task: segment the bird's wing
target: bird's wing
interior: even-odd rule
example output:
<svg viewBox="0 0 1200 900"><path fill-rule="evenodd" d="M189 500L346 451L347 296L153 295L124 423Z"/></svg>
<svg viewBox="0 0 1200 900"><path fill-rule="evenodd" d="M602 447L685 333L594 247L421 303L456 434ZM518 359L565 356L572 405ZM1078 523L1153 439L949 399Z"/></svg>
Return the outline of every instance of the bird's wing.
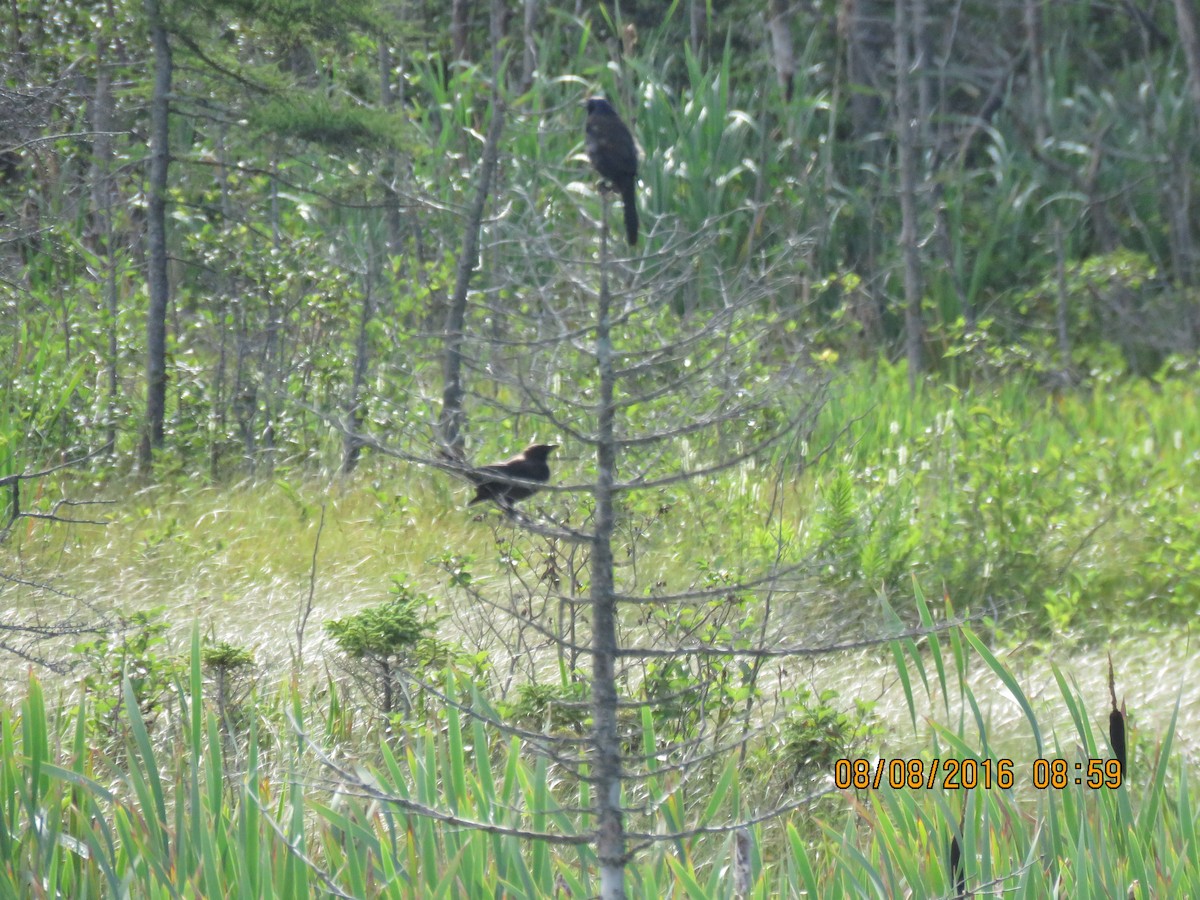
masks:
<svg viewBox="0 0 1200 900"><path fill-rule="evenodd" d="M502 464L490 464L492 465L481 466L466 473L468 479L474 483L479 484L489 480L493 476L499 475L500 477L504 477L504 468Z"/></svg>
<svg viewBox="0 0 1200 900"><path fill-rule="evenodd" d="M511 470L512 465L519 462L524 462L524 454L519 454L502 463L495 463L479 467L467 475L475 484L497 477L504 480L525 478L522 474Z"/></svg>
<svg viewBox="0 0 1200 900"><path fill-rule="evenodd" d="M613 119L607 123L588 123L586 132L589 148L589 155L600 160L593 159L593 163L598 169L605 168L611 170L605 176L616 178L635 175L637 168L637 152L631 136L619 120Z"/></svg>

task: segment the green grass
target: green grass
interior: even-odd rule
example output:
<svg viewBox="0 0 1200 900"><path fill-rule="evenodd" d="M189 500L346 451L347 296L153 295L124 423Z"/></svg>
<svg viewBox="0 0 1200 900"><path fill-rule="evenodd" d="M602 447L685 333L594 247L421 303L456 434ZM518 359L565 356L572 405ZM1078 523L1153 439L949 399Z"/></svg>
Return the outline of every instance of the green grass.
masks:
<svg viewBox="0 0 1200 900"><path fill-rule="evenodd" d="M793 582L805 603L783 609L810 629L873 608L881 592L904 608L911 578L949 595L958 608L995 617L1009 634L1043 639L1064 633L1089 640L1188 623L1200 608L1200 579L1194 537L1200 526L1200 422L1195 375L1158 381L1097 379L1091 388L1053 394L1019 381L964 390L928 381L910 398L902 367L881 366L845 374L809 436L803 467L795 454L650 495L630 495L622 514L618 578L629 592L677 591L753 573L774 557L801 567ZM383 600L394 576L403 577L451 611L461 604L438 561L450 554L463 559L476 587L504 594L520 586L521 572L583 565L579 551L524 537L493 510L464 507L468 489L445 475L375 458L351 479L290 475L229 486L163 485L148 488L122 478L95 485L66 473L25 492L44 509L60 497L110 500L108 526L70 526L39 520L21 521L7 543L23 578L57 585L115 612L163 608L184 635L194 617L213 634L286 659L298 612L313 593L313 624ZM535 501L568 522L586 521L587 494L553 494ZM15 611L54 611L54 595L12 588L6 597ZM592 464L566 449L554 477L561 483L586 484Z"/></svg>
<svg viewBox="0 0 1200 900"><path fill-rule="evenodd" d="M753 827L756 896L948 895L944 848L962 810L969 885L997 883L1018 896L1118 896L1136 879L1151 896L1187 896L1196 886L1194 763L1175 746L1175 723L1194 715L1196 655L1178 625L1198 599L1186 564L1196 517L1196 382L1099 380L1091 390L1050 395L1029 385L965 391L926 383L910 398L902 369L852 370L809 438L810 463L798 473L792 456L728 472L701 485L631 501L624 511L619 575L628 585L669 589L730 584L776 550L786 562L804 561L797 603L776 598L775 621L818 642L852 625L879 634L893 619L937 621L916 584L947 600L946 616L972 612L970 629L823 660L814 667L780 666L763 673L753 740L736 771L718 760L698 779L651 772L629 792L635 831L725 825L794 796L780 726L801 703L832 721L858 699L874 703L850 753L889 758L1011 758L1017 783L1011 791L891 790L829 794L787 821ZM138 677L122 691L102 672L79 705L73 684L49 679L51 705L38 682L20 683L0 717L1 890L31 887L74 896L113 896L124 883L137 895L308 896L326 874L347 894L397 897L494 893L549 897L560 875L579 896L597 889L587 847L535 844L410 817L399 797L474 820L579 838L591 825L573 812L585 792L573 775L424 693L409 719L385 721L373 713L324 638L323 622L385 600L397 575L431 598L447 660L436 665L452 689L538 728L551 721L541 700L516 688L532 679L570 697L569 676L551 649L531 647L510 670L496 609L530 603L550 560L567 572L568 550L523 535L493 512L464 508L467 490L438 475L375 459L351 479L284 478L223 488L45 480L40 502L67 496L117 500L106 528L22 521L7 545L23 579L53 582L114 611L164 607L165 640L148 642L138 660L161 678ZM720 833L648 848L629 871L635 893L651 896L729 896L730 835ZM1105 757L1108 652L1131 714L1133 756L1127 786L1116 791L1032 789L1034 759ZM677 635L682 628L732 640L765 609L759 592L743 591L719 604L626 619L631 636ZM624 689L672 691L703 682L712 711L740 705L738 670L686 660L682 668L641 671ZM201 663L191 629L251 650L258 666L217 707L213 672ZM694 712L684 703L678 711L626 723L645 751L688 734ZM318 553L303 670L293 670L296 619L309 594L314 550ZM12 611L51 613L46 593L8 590ZM546 494L536 502L576 522L587 514L577 498ZM585 480L589 461L566 454L556 479ZM988 648L988 639L1034 638L1006 653ZM359 761L340 775L322 764L322 755ZM457 556L457 582L446 573L446 554Z"/></svg>
<svg viewBox="0 0 1200 900"><path fill-rule="evenodd" d="M1134 623L1172 627L1189 622L1198 610L1194 536L1200 515L1196 473L1200 443L1199 383L1194 374L1156 380L1099 377L1079 391L1050 392L1022 378L963 390L928 379L909 397L901 368L880 367L874 374L861 373L832 398L809 442L814 451L832 445L831 459L813 469L814 482L825 485L814 520L850 532L852 550L837 571L851 582L900 587L913 572L927 583L941 583L959 605L1017 616L1006 627L1034 635L1066 629L1105 635ZM840 477L846 487L830 493Z"/></svg>
<svg viewBox="0 0 1200 900"><path fill-rule="evenodd" d="M330 734L331 719L349 714L336 687L314 692L301 681L264 686L233 712L216 708L195 631L171 701L171 718L148 719L127 681L118 735L97 725L86 702L52 706L35 678L28 682L20 705L0 708L0 890L4 895L305 897L337 890L353 896L408 897L488 895L553 896L557 878L584 897L597 891L595 861L585 843L590 821L572 810L580 787L515 739L507 740L452 706L426 721L411 721L401 742ZM946 896L952 893L946 849L961 817L966 885L1016 896L1122 896L1136 880L1142 896L1192 896L1200 886L1192 771L1176 748L1177 708L1166 707L1162 724L1132 733L1130 770L1119 788L1034 788L1035 759L1060 757L1070 762L1108 757L1105 698L1086 697L1056 665L1047 697L1031 697L1025 681L967 629L952 629L928 638L895 642L891 689L906 698L911 717L882 756L924 761L1011 758L1012 788L912 788L846 789L778 821L751 826L752 896ZM652 775L641 786L649 816L630 810L629 827L647 832L706 827L717 831L652 845L635 856L627 875L638 896L729 897L732 836L722 829L756 813L764 796L732 755L709 779L681 779L672 771ZM1022 711L1016 726L994 734L989 699L973 685L986 683ZM444 689L484 711L486 702L451 676ZM643 747L657 747L653 718L643 717ZM926 622L939 619L918 590L914 599ZM1066 712L1065 725L1052 727L1039 710ZM759 738L751 754L771 754L770 738ZM506 832L553 835L551 844ZM462 827L467 822L487 824L494 834ZM443 822L414 813L419 808L438 813ZM350 749L354 765L338 763Z"/></svg>

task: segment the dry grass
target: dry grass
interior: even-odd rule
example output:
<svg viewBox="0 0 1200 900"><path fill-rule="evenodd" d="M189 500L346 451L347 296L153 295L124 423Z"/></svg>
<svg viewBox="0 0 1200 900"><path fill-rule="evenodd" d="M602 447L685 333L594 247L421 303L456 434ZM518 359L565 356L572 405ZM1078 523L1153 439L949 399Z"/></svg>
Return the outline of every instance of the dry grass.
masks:
<svg viewBox="0 0 1200 900"><path fill-rule="evenodd" d="M271 666L289 663L295 652L298 615L313 594L305 641L305 666L318 665L325 643L321 623L383 600L395 575L435 598L450 636L477 647L501 638L494 611L473 606L446 587L445 578L431 561L448 553L473 556L477 581L511 589L512 575L498 559L497 537L510 536L512 527L491 510L466 509L466 492L442 477L391 466L344 479L244 483L230 487L62 486L63 495L114 500L106 528L31 522L9 544L17 573L26 580L56 585L110 613L163 608L181 649L195 620L206 634L254 649L258 660ZM1181 699L1183 722L1200 715L1200 655L1187 634L1129 635L1102 646L1061 641L1011 650L1007 662L1020 674L1032 700L1048 697L1038 716L1052 726L1068 722L1047 662L1053 659L1077 684L1097 714L1107 709L1106 654L1111 650L1118 671L1118 691L1128 699L1133 726L1153 733L1165 723L1177 698ZM745 484L746 473L737 473L716 499L700 491L683 497L677 509L642 536L636 565L639 580L685 586L695 582L697 559L713 560L707 539L682 526L696 516L709 516L716 501L729 514L720 537L744 549L765 542L761 506L772 501L769 483ZM876 699L883 719L902 726L908 711L891 660L881 653L862 653L788 665L788 680L819 690L833 688L844 698ZM1006 752L1016 760L1031 756L1020 723L1022 712L985 668L972 686ZM5 593L10 614L20 616L36 608L42 619L54 620L54 604L70 604L46 592L8 588ZM812 496L789 488L787 504L798 523ZM911 728L899 728L890 752L901 755ZM1180 729L1180 748L1190 757L1197 755L1187 729ZM829 636L831 626L809 623L809 641ZM8 682L24 683L23 665L5 672ZM734 504L732 499L754 495L762 502ZM879 611L867 609L860 615L870 623ZM554 659L547 647L542 666Z"/></svg>

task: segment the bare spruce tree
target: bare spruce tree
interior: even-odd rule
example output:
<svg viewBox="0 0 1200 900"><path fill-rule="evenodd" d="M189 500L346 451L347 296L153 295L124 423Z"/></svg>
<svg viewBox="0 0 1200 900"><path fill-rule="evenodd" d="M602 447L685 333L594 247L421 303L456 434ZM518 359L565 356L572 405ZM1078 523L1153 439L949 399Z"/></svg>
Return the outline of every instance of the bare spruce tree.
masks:
<svg viewBox="0 0 1200 900"><path fill-rule="evenodd" d="M545 734L542 739L565 771L590 783L593 808L588 813L603 898L625 897L624 869L631 853L653 841L679 839L695 822L664 827L660 773L673 770L683 781L676 797L697 805L710 799L701 787L761 736L773 717L757 699L757 681L801 643L796 604L803 561L790 559L780 503L743 494L789 460L798 463L823 395L824 382L809 368L803 342L790 343L770 301L797 294L786 265L761 258L735 271L718 271L706 265L722 227L719 219L703 234L652 233L652 248L641 258L617 258L608 228L607 200L588 253L584 240L571 243L574 259L544 230L497 278L510 285L495 296L508 296L521 283L518 308L486 307L484 317L506 316L504 341L480 340L466 357L477 363L469 381L483 389L473 399L482 410L496 394L510 399L502 411L526 421L525 430L561 442L567 476L514 517L496 514L498 538L523 547L517 556L534 566L497 592L475 591L471 604L509 623L503 639L525 678L536 683L553 659L590 693L590 726L574 737ZM727 543L721 520L744 516L753 505L765 538L753 559L740 541ZM652 559L656 551L688 560L683 572L663 572ZM528 272L541 270L545 278L531 285ZM732 816L723 825L733 830L745 823ZM552 268L539 264L544 256L561 261Z"/></svg>
<svg viewBox="0 0 1200 900"><path fill-rule="evenodd" d="M698 233L680 232L666 216L649 233L642 255L631 256L611 234L613 204L581 162L571 160L545 177L568 185L567 195L579 198L576 233L565 233L541 205L504 182L506 215L479 221L482 266L442 338L456 348L459 437L467 458L491 459L499 436L519 448L534 439L558 442L551 483L520 506L473 507L461 513L493 531L505 568L502 580L453 577L460 560L445 561L458 599L451 617L460 636L494 661L501 701L513 703L527 685L553 688L559 695L545 718L498 720L481 712L489 728L519 737L531 753L545 753L567 780L587 785L590 805L577 814L596 856L600 897L625 898L625 869L633 853L655 841L681 839L696 827L708 784L762 740L781 708L765 709L758 684L793 656L828 651L835 642L798 613L808 561L791 558L782 486L785 473L814 454L807 441L826 389L803 343L787 325L801 294L791 253L773 248L729 270L711 264L730 218L717 215ZM728 810L719 826L706 821L701 829L727 834L794 804L794 798L767 811ZM465 476L466 470L433 440L423 461ZM725 533L724 520L744 522L748 515L756 522L754 541ZM518 832L528 839L575 843L576 835ZM678 801L696 821L671 820L664 809ZM670 792L661 787L665 771L681 780ZM383 450L386 443L363 434L362 441ZM680 562L663 570L662 554ZM582 107L574 123L582 135Z"/></svg>

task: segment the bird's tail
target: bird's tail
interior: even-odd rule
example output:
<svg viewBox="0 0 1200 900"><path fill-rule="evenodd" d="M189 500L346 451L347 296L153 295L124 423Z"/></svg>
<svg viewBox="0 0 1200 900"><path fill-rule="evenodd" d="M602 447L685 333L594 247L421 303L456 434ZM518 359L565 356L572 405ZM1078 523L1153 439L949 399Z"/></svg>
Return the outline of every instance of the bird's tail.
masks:
<svg viewBox="0 0 1200 900"><path fill-rule="evenodd" d="M638 238L639 219L636 204L636 193L634 185L630 185L627 189L623 190L622 197L625 227L628 242L631 246L636 245Z"/></svg>

